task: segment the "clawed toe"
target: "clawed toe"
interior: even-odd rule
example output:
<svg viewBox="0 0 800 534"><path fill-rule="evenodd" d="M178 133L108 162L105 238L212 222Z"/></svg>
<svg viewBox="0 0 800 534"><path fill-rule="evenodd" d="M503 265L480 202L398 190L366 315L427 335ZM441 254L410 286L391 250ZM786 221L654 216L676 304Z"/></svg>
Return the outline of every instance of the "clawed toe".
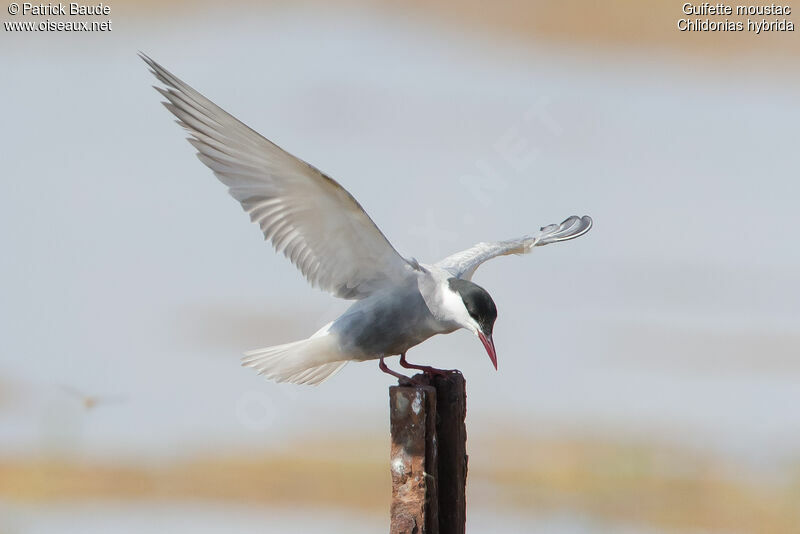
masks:
<svg viewBox="0 0 800 534"><path fill-rule="evenodd" d="M455 370L448 370L440 369L432 367L428 367L422 370L426 375L433 376L446 376Z"/></svg>
<svg viewBox="0 0 800 534"><path fill-rule="evenodd" d="M419 381L414 378L410 377L401 377L403 378L398 377L398 385L402 387L412 387L420 385Z"/></svg>

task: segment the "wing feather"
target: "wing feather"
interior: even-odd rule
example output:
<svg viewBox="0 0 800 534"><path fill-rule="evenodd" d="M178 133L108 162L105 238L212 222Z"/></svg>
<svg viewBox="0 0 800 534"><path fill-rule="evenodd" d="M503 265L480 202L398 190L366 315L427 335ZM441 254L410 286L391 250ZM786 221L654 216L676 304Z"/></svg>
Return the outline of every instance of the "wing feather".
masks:
<svg viewBox="0 0 800 534"><path fill-rule="evenodd" d="M539 233L534 236L524 236L520 238L489 243L479 243L470 248L447 257L440 261L436 265L448 271L455 277L470 280L479 266L487 260L504 255L529 253L534 247L577 238L586 233L592 228L593 222L589 216L578 217L572 215L560 224L552 224L541 228Z"/></svg>
<svg viewBox="0 0 800 534"><path fill-rule="evenodd" d="M314 167L288 153L239 121L145 55L140 54L158 80L167 87L155 87L166 100L164 104L191 136L188 140L198 152L198 158L209 167L250 216L251 221L258 224L265 237L298 268L311 284L342 298L355 299L364 298L379 289L408 277L414 267L397 252L355 199L338 183Z"/></svg>

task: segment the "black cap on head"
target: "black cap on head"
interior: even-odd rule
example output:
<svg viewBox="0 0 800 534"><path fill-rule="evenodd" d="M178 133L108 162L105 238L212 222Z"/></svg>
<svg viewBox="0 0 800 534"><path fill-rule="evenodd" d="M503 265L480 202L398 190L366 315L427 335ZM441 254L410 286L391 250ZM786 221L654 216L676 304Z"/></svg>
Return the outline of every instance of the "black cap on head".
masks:
<svg viewBox="0 0 800 534"><path fill-rule="evenodd" d="M497 316L497 311L496 306L488 292L481 287L469 281L451 277L448 281L451 289L460 295L469 314L478 324L485 335L491 336L493 330L493 326Z"/></svg>

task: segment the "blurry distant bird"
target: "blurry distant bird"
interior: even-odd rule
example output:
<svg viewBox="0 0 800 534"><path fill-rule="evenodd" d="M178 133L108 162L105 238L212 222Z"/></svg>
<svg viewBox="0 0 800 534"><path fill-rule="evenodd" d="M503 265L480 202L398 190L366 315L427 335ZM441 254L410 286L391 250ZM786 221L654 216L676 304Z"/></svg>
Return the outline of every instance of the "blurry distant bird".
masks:
<svg viewBox="0 0 800 534"><path fill-rule="evenodd" d="M115 404L124 402L127 398L120 396L100 396L88 395L70 386L63 385L61 388L65 393L79 401L85 410L89 411L100 405Z"/></svg>
<svg viewBox="0 0 800 534"><path fill-rule="evenodd" d="M341 298L356 300L341 316L321 328L308 339L246 353L242 364L275 381L318 385L341 369L349 361L379 360L380 369L401 379L408 378L387 368L385 357L399 354L402 367L437 373L432 367L412 365L405 360L405 351L437 334L450 333L462 327L478 336L496 369L497 363L492 333L497 313L495 303L484 289L470 281L476 269L486 260L503 255L528 253L534 247L576 238L590 231L592 218L572 216L561 223L543 227L537 235L490 243L481 243L429 266L400 255L357 202L341 185L314 167L284 151L197 92L144 54L139 54L165 88L155 87L168 101L163 103L192 137L187 140L198 150L198 158L214 172L275 247L294 263L310 283Z"/></svg>

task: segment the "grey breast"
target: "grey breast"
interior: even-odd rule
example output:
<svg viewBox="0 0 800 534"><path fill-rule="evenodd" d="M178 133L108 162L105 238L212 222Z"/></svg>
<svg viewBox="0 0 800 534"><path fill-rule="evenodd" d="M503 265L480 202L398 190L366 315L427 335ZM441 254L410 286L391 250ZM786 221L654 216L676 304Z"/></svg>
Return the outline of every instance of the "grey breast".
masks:
<svg viewBox="0 0 800 534"><path fill-rule="evenodd" d="M363 360L398 354L438 333L445 331L431 313L415 284L396 288L384 293L377 294L353 304L332 326L332 330L338 334L342 350L354 355L359 354Z"/></svg>

